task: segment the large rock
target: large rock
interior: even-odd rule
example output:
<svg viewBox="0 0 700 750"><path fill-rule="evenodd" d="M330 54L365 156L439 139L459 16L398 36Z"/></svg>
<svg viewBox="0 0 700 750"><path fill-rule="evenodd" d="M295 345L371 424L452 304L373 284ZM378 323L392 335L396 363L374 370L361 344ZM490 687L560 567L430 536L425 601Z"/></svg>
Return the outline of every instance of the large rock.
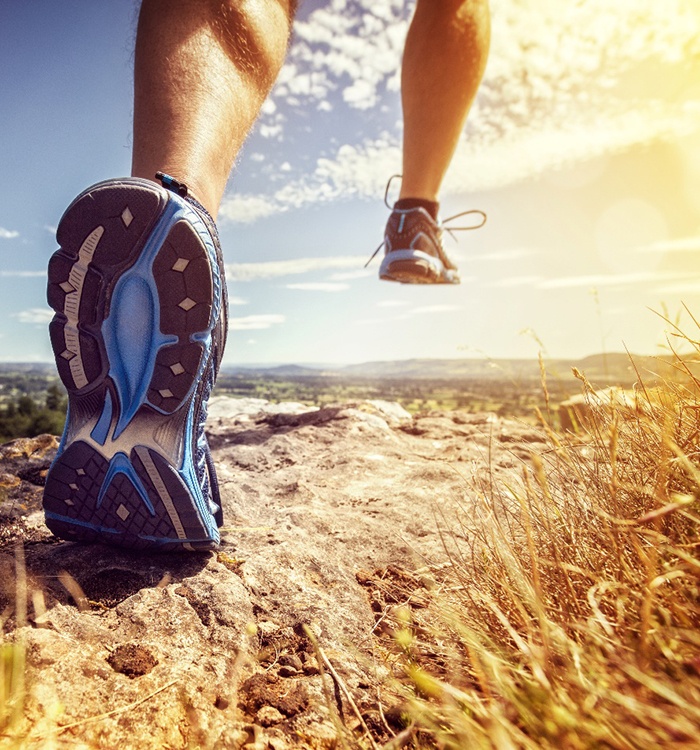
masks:
<svg viewBox="0 0 700 750"><path fill-rule="evenodd" d="M47 438L0 451L0 473L5 477L0 519L0 609L6 610L5 638L25 645L27 657L27 690L21 727L36 741L57 735L73 747L138 748L335 748L338 736L329 712L340 698L347 726L358 724L341 691L348 689L380 743L389 737L377 715L377 685L387 678L386 666L372 660L374 631L383 621L385 610L402 598L381 596L373 583L386 577L399 582L408 602L418 602L424 581L408 571L440 564L446 560L440 526L449 528L454 507L469 508L473 478L512 475L540 444L537 431L490 415L432 414L414 419L395 404L368 402L316 409L227 400L213 403L208 428L222 488L226 523L219 552L194 555L136 555L104 546L80 545L55 540L40 520L40 485L56 445ZM27 625L16 611L16 544L25 542ZM334 685L319 673L332 664L340 683ZM392 694L384 690L386 711Z"/></svg>

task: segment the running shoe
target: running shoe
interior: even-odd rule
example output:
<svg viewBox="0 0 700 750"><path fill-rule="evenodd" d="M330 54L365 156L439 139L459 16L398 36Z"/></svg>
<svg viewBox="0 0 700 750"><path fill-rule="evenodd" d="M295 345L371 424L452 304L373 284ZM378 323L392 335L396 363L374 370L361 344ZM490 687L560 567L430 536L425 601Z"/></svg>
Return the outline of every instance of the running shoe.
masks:
<svg viewBox="0 0 700 750"><path fill-rule="evenodd" d="M424 208L417 207L406 209L393 209L386 226L384 241L385 255L380 267L379 279L411 284L460 284L460 277L457 268L448 257L442 246L442 228Z"/></svg>
<svg viewBox="0 0 700 750"><path fill-rule="evenodd" d="M387 183L383 202L391 211L386 227L383 241L365 264L366 268L383 247L386 251L379 270L379 279L409 284L460 284L460 277L456 265L449 259L442 245L443 231L447 231L455 240L454 232L478 229L486 223L486 215L482 210L474 209L461 212L441 221L436 220L427 209L420 206L405 208L390 205L388 198L392 182L402 175L393 175ZM470 215L479 216L480 222L470 226L448 226L456 219Z"/></svg>
<svg viewBox="0 0 700 750"><path fill-rule="evenodd" d="M47 526L61 539L172 551L213 549L218 545L222 516L218 485L204 430L208 400L216 378L226 339L226 292L222 257L215 222L198 202L188 196L186 187L165 175L158 175L164 186L136 177L99 182L78 196L64 213L57 231L58 250L49 262L47 297L55 313L49 330L58 371L70 397L63 436L47 477L43 501Z"/></svg>

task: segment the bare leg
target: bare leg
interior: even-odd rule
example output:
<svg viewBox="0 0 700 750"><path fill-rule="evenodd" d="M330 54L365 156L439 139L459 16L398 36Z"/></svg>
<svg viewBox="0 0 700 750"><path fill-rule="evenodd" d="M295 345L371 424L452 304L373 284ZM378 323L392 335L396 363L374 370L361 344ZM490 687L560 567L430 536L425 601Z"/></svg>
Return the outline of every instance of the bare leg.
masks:
<svg viewBox="0 0 700 750"><path fill-rule="evenodd" d="M488 0L418 0L406 41L402 71L402 101L404 117L403 168L400 198L421 198L436 202L439 189L456 147L485 68L490 38L490 22Z"/></svg>
<svg viewBox="0 0 700 750"><path fill-rule="evenodd" d="M215 218L234 161L284 60L295 0L143 0L139 18L135 58L135 89L132 175L152 179L157 171L162 171L187 184L193 194Z"/></svg>

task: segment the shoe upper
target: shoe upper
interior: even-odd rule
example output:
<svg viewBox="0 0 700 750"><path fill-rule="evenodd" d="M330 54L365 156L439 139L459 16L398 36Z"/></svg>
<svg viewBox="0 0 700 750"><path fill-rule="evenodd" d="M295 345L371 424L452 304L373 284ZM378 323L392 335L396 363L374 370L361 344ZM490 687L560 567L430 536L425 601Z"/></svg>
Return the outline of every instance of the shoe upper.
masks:
<svg viewBox="0 0 700 750"><path fill-rule="evenodd" d="M439 259L445 268L456 270L456 267L448 257L442 246L442 230L440 226L424 208L420 207L406 209L393 209L386 226L384 242L386 256L396 251L405 250L417 250Z"/></svg>
<svg viewBox="0 0 700 750"><path fill-rule="evenodd" d="M214 244L219 274L220 284L218 290L220 295L219 312L212 334L212 347L210 357L198 387L196 413L193 422L193 440L196 446L194 451L196 472L204 498L210 497L211 510L219 526L223 526L223 515L218 481L205 430L208 403L218 374L226 344L228 327L227 319L228 299L225 277L225 269L218 231L214 220L204 206L188 194L185 199L197 212L205 224Z"/></svg>

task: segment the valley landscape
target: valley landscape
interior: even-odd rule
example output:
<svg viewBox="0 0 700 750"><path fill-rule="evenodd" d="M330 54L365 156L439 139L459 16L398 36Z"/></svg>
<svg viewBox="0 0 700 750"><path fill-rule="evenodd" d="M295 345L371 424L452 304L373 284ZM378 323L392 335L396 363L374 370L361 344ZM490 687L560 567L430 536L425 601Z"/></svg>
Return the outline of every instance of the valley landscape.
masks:
<svg viewBox="0 0 700 750"><path fill-rule="evenodd" d="M517 418L533 424L537 422L536 411L555 407L552 419L556 419L556 405L581 392L581 383L573 374L574 368L585 375L595 388L617 387L630 390L641 379L652 385L664 378L684 377L671 358L610 353L590 356L579 360L493 359L421 359L365 363L345 366L266 365L224 368L218 379L214 394L243 398L258 398L273 402L295 401L310 406L323 406L359 400L376 399L395 401L411 413L458 410L470 413L493 412L501 416ZM52 364L4 363L0 365L0 438L29 437L46 432L61 433L66 401L64 389ZM687 367L696 368L691 358Z"/></svg>

